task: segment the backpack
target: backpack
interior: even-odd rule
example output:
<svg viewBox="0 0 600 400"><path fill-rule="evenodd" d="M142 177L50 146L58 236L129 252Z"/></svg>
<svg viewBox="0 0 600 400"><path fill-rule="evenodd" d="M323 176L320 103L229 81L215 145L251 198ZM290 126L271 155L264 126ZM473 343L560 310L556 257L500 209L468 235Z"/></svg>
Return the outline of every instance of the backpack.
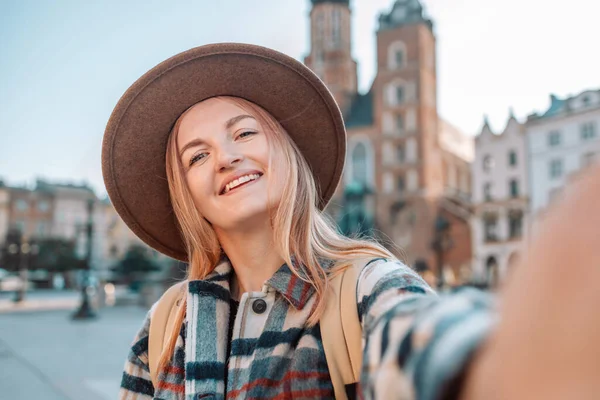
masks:
<svg viewBox="0 0 600 400"><path fill-rule="evenodd" d="M333 292L329 297L324 313L320 321L320 327L323 345L336 399L346 400L356 398L356 384L360 379L360 371L362 363L362 329L358 318L356 291L359 270L364 264L365 259L355 259L350 266L333 278L330 282ZM150 374L153 385L157 386L157 372L159 360L163 350L175 327L175 317L182 298L186 292L186 281L175 284L169 288L158 301L153 312L150 324L148 353Z"/></svg>

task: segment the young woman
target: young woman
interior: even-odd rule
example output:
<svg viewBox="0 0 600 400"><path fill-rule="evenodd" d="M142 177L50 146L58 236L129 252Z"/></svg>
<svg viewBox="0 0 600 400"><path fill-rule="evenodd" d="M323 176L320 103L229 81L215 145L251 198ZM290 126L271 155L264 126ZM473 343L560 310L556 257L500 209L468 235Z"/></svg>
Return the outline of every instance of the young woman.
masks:
<svg viewBox="0 0 600 400"><path fill-rule="evenodd" d="M170 256L188 262L187 287L176 323L180 328L171 336L160 361L157 385L151 382L148 361L148 336L154 308L150 310L127 358L120 399L333 398L334 394L318 324L327 301L329 280L349 261L362 260L357 286L357 308L363 332L363 367L357 393L360 398L397 398L446 399L470 396L479 396L489 374L482 366L483 376L466 380L473 355L490 330L494 320L490 298L478 291L465 291L441 300L416 273L375 242L349 239L340 235L322 211L339 184L345 157L345 132L339 108L321 81L301 63L275 51L251 45L221 44L198 47L173 57L148 72L127 91L115 109L108 124L103 145L103 169L107 190L116 209L133 231L149 245Z"/></svg>

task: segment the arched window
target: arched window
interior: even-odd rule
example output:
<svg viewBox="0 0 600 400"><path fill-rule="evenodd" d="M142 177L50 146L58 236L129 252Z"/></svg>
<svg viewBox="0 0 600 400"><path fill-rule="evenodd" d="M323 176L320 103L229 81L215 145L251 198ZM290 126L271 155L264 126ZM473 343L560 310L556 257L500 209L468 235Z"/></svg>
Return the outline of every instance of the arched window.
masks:
<svg viewBox="0 0 600 400"><path fill-rule="evenodd" d="M341 47L341 11L337 8L333 10L332 21L332 40L333 48L337 48Z"/></svg>
<svg viewBox="0 0 600 400"><path fill-rule="evenodd" d="M403 68L406 64L406 47L404 43L400 41L396 41L391 44L388 48L388 68L393 70Z"/></svg>
<svg viewBox="0 0 600 400"><path fill-rule="evenodd" d="M354 148L352 154L353 176L352 175L353 180L361 183L366 184L367 182L367 153L365 145L362 143L357 143Z"/></svg>
<svg viewBox="0 0 600 400"><path fill-rule="evenodd" d="M414 191L418 190L419 186L419 182L418 173L416 170L412 169L407 172L407 189L410 191Z"/></svg>
<svg viewBox="0 0 600 400"><path fill-rule="evenodd" d="M408 98L408 94L406 88L405 83L399 80L396 80L386 85L385 92L385 101L388 106L395 106L400 105L406 102Z"/></svg>

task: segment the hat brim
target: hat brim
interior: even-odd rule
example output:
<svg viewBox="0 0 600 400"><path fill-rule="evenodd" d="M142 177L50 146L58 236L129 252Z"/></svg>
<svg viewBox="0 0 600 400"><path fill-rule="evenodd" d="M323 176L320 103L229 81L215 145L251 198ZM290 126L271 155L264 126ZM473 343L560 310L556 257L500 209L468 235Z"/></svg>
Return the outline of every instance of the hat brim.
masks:
<svg viewBox="0 0 600 400"><path fill-rule="evenodd" d="M118 102L107 124L102 146L102 170L107 192L117 212L132 231L149 246L173 258L186 261L188 257L170 201L166 175L165 158L167 139L176 119L189 107L203 100L217 96L234 96L246 99L264 108L279 121L299 148L310 166L317 184L321 209L325 207L340 181L345 160L346 136L342 115L332 95L320 79L303 64L279 52L259 46L230 43L222 43L198 47L173 56L147 72L130 87Z"/></svg>

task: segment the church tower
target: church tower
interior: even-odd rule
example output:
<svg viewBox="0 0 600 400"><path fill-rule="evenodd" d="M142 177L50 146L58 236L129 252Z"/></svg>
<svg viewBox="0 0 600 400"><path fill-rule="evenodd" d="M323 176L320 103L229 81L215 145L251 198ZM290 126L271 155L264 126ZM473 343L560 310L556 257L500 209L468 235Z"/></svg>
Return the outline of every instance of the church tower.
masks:
<svg viewBox="0 0 600 400"><path fill-rule="evenodd" d="M381 162L378 166L377 176L380 195L377 206L378 219L381 228L394 242L407 251L412 265L417 259L425 259L432 265L431 236L438 205L444 189L441 151L438 138L438 123L436 81L436 41L431 20L426 17L420 0L396 0L389 12L380 15L377 36L377 73L373 86L374 125L380 134Z"/></svg>
<svg viewBox="0 0 600 400"><path fill-rule="evenodd" d="M311 39L310 53L303 62L322 79L334 96L345 116L350 109L351 103L357 92L357 63L352 59L351 50L351 12L348 0L311 0L312 6L310 14L310 35Z"/></svg>

